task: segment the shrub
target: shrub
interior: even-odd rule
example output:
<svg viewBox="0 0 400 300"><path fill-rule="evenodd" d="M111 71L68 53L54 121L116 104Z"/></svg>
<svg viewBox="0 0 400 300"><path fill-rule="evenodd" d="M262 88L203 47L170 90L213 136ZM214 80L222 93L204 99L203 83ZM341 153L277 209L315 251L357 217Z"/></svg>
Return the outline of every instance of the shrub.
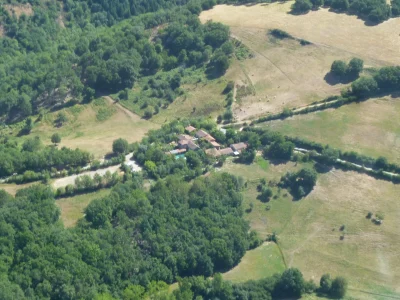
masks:
<svg viewBox="0 0 400 300"><path fill-rule="evenodd" d="M229 81L226 86L223 92L224 94L228 94L229 92L233 91L234 87L234 81Z"/></svg>
<svg viewBox="0 0 400 300"><path fill-rule="evenodd" d="M279 39L293 39L293 36L292 36L288 33L282 30L278 29L273 29L269 31L270 34L275 37Z"/></svg>

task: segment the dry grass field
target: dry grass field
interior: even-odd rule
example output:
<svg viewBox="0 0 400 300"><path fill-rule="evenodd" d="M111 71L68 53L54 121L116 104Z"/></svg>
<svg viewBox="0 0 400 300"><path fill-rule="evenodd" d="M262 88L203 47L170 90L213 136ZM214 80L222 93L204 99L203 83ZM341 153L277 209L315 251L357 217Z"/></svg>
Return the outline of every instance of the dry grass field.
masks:
<svg viewBox="0 0 400 300"><path fill-rule="evenodd" d="M123 108L117 104L113 104L108 101L98 101L97 105L94 103L87 105L77 105L71 108L65 110L69 120L66 124L59 128L54 127L54 122L58 113L59 112L47 114L44 119L38 125L34 127L30 136L38 135L46 143L50 143L50 138L53 133L57 132L63 137L59 147L65 146L72 148L78 148L86 150L95 155L96 158L101 158L112 150L112 141L120 137L126 139L130 142L140 141L148 130L158 128L158 125L142 119L138 116Z"/></svg>
<svg viewBox="0 0 400 300"><path fill-rule="evenodd" d="M290 14L290 7L294 1L288 1L284 2L277 2L270 4L262 4L245 6L223 5L219 5L210 10L202 12L200 17L203 22L209 20L221 22L231 27L233 34L238 26L241 30L253 29L258 29L264 31L271 28L277 28L285 31L298 38L302 38L311 42L321 47L337 49L362 58L390 64L400 64L400 58L398 54L398 49L400 49L399 29L400 25L400 18L391 19L376 26L366 26L364 22L355 16L351 16L344 14L338 14L330 12L326 9L321 9L317 11L312 11L307 14L298 16Z"/></svg>
<svg viewBox="0 0 400 300"><path fill-rule="evenodd" d="M364 293L369 292L377 294L400 296L400 258L397 250L400 246L399 230L400 204L399 205L400 186L364 175L353 172L345 172L334 169L319 176L316 188L305 198L295 202L283 189L280 193L274 188L274 194L278 196L267 203L263 203L256 199L258 193L256 189L258 178L264 177L268 180L278 180L283 173L301 167L292 163L268 166L260 160L256 163L240 169L240 165L227 163L222 169L235 174L239 173L250 181L244 193L245 208L253 202L253 210L245 217L250 221L251 227L259 232L262 238L269 233L276 232L288 267L299 267L306 277L317 281L325 271L335 275L345 275L350 283L350 295L355 299L384 299L384 297ZM365 217L369 211L384 214L384 223L378 227ZM340 229L342 225L346 226L344 230ZM344 234L344 240L339 238ZM244 271L244 277L249 275Z"/></svg>
<svg viewBox="0 0 400 300"><path fill-rule="evenodd" d="M374 157L385 156L388 160L400 164L400 122L398 118L400 111L400 103L398 99L394 99L390 97L375 99L360 103L355 103L334 109L302 115L295 116L281 121L273 121L260 124L263 127L267 127L280 132L286 135L302 137L347 151L356 151L363 154Z"/></svg>
<svg viewBox="0 0 400 300"><path fill-rule="evenodd" d="M392 19L377 26L371 27L366 26L363 21L353 16L333 13L323 9L299 16L294 16L289 13L292 1L269 4L263 4L244 6L219 5L208 11L204 11L200 16L203 23L209 20L218 21L230 26L232 35L243 42L255 54L254 58L233 65L227 73L228 78L235 81L237 85L253 86L257 94L244 97L233 107L237 119L242 120L271 112L279 112L284 108L300 107L331 95L339 94L345 85L328 83L324 78L329 71L333 60L340 59L348 61L353 57L363 58L366 67L375 67L400 63L400 59L397 54L400 47L399 33L395 26L400 27L400 19ZM268 30L276 28L284 30L296 38L311 41L312 45L302 46L297 40L278 40L267 35Z"/></svg>

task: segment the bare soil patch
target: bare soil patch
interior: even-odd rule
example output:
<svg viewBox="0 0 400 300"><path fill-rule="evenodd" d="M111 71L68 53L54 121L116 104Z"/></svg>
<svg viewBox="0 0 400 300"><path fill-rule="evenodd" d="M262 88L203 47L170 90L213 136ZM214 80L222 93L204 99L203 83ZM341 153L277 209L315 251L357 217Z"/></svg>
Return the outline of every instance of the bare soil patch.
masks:
<svg viewBox="0 0 400 300"><path fill-rule="evenodd" d="M11 15L14 14L18 18L23 14L27 15L25 16L30 16L33 14L33 10L31 4L27 3L28 4L20 4L16 5L10 4L4 4L3 6Z"/></svg>

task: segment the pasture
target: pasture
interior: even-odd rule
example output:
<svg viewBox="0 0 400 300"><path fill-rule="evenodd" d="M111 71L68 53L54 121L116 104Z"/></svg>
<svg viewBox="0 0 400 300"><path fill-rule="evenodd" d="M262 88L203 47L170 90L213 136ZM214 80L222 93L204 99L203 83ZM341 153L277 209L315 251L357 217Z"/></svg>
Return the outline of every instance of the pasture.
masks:
<svg viewBox="0 0 400 300"><path fill-rule="evenodd" d="M345 151L355 151L376 158L380 156L384 156L390 161L400 164L400 123L397 118L400 112L400 103L397 98L385 97L383 98L367 100L366 102L356 103L343 106L337 109L330 109L323 111L301 115L294 116L284 120L280 120L262 123L259 126L272 129L286 135L306 138L323 144L327 144Z"/></svg>
<svg viewBox="0 0 400 300"><path fill-rule="evenodd" d="M235 81L237 86L245 86L254 88L255 94L242 97L236 103L234 111L238 121L256 117L263 114L280 112L285 108L301 107L331 95L339 94L346 84L336 84L326 76L333 61L338 59L349 61L353 56L363 59L366 67L377 67L400 63L397 53L400 45L397 32L394 27L400 24L400 19L393 19L373 27L365 26L363 21L351 16L329 12L325 9L311 12L305 15L295 16L289 13L292 1L263 4L243 6L219 5L210 10L202 12L200 19L204 22L209 20L218 21L230 26L232 36L241 41L252 50L255 57L233 65L225 76ZM272 29L280 29L286 31L295 38L307 40L313 44L303 46L295 39L285 39L281 40L271 37L267 32Z"/></svg>
<svg viewBox="0 0 400 300"><path fill-rule="evenodd" d="M244 193L244 205L246 209L253 202L253 210L245 216L263 239L272 232L276 232L287 266L299 268L307 278L318 282L321 275L326 272L336 275L345 275L350 283L350 296L360 299L380 298L379 295L372 296L364 292L386 295L399 295L400 277L400 266L397 249L400 245L398 226L398 219L400 215L400 206L397 199L400 194L400 186L385 181L377 180L366 175L353 172L345 172L333 169L326 173L320 174L316 186L312 192L303 199L296 201L284 190L273 188L274 196L267 204L257 199L258 193L256 188L260 176L277 182L286 171L298 169L301 164L290 163L270 166L266 169L261 168L260 162L247 166L242 166L230 163L225 164L222 170L235 174L243 170L240 174L249 181ZM368 212L384 214L384 221L382 225L376 225L366 217ZM247 273L243 271L242 276L247 277Z"/></svg>
<svg viewBox="0 0 400 300"><path fill-rule="evenodd" d="M148 131L148 130L158 128L158 125L143 119L117 104L112 103L111 99L101 98L90 104L84 105L77 105L63 110L66 114L69 122L58 128L54 125L58 112L50 113L46 114L43 120L38 123L31 132L30 136L40 136L43 142L50 144L50 138L52 134L57 132L61 135L62 140L58 147L80 148L94 154L95 158L103 158L105 154L112 152L112 141L120 137L126 139L129 143L140 141Z"/></svg>

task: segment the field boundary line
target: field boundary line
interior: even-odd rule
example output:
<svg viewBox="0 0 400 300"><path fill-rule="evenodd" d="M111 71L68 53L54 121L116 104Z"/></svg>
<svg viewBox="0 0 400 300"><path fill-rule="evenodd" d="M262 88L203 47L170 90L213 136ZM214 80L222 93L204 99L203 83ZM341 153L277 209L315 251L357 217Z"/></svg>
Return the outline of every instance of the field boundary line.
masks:
<svg viewBox="0 0 400 300"><path fill-rule="evenodd" d="M367 294L374 295L387 298L392 299L400 299L400 296L387 295L379 293L366 291L364 290L356 289L352 288L348 288L348 290L355 291Z"/></svg>
<svg viewBox="0 0 400 300"><path fill-rule="evenodd" d="M357 56L366 58L372 61L382 63L386 65L388 64L390 65L394 65L391 62L379 59L373 58L372 57L357 53L341 48L326 44L317 42L314 42L310 40L306 40L308 41L314 45L317 46L326 48L330 48L348 53ZM236 28L240 28L255 29L266 30L270 28L265 27L245 26L237 26L229 25L229 27ZM296 36L292 35L293 37L299 39L303 39ZM248 40L250 39L244 38Z"/></svg>
<svg viewBox="0 0 400 300"><path fill-rule="evenodd" d="M266 59L277 69L293 84L295 84L294 83L288 75L280 68L265 55L258 51L254 49L247 45L245 45L249 47L249 49L260 55ZM242 40L240 39L244 39L254 44L254 40L253 42L251 39L244 37L242 37L240 38L232 34L231 35L232 37L240 41Z"/></svg>

